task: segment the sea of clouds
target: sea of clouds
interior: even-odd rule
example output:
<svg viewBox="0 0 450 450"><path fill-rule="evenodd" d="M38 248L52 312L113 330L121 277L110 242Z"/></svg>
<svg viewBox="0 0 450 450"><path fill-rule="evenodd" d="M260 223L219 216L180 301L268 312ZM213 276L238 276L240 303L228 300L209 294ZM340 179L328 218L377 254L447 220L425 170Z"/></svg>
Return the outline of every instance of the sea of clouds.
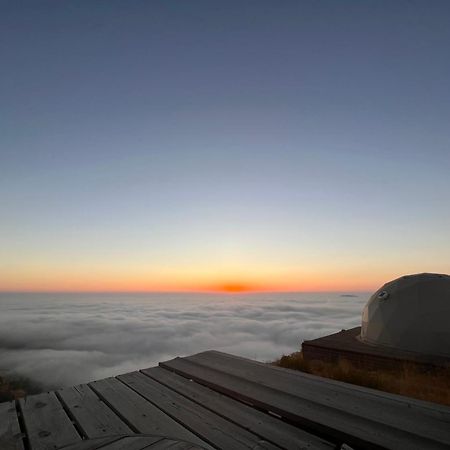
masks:
<svg viewBox="0 0 450 450"><path fill-rule="evenodd" d="M303 340L315 338L360 324L361 311L370 294L362 294L352 297L335 294L246 294L242 295L172 294L0 294L0 374L16 374L25 376L49 389L85 382L155 365L161 361L210 349L214 349L262 361L270 361L299 349Z"/></svg>

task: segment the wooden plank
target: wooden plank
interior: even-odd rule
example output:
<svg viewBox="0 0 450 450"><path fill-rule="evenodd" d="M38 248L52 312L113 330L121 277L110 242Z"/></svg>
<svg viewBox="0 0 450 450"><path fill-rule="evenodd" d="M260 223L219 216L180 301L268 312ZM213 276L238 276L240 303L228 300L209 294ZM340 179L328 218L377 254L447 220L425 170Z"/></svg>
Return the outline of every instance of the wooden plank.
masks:
<svg viewBox="0 0 450 450"><path fill-rule="evenodd" d="M99 448L99 450L141 450L151 448L153 444L165 440L158 436L128 436L122 438L118 440L113 443L105 445Z"/></svg>
<svg viewBox="0 0 450 450"><path fill-rule="evenodd" d="M356 410L348 410L345 402L336 408L321 403L322 399L317 400L309 398L309 394L301 383L301 377L297 381L297 386L288 385L278 372L272 378L272 383L278 387L264 385L266 378L262 377L260 371L251 371L244 367L241 377L227 373L226 368L220 370L211 368L193 361L189 358L177 358L171 361L159 364L163 367L195 380L213 389L239 400L249 402L256 406L273 412L299 424L351 445L367 448L407 448L412 449L435 448L448 448L450 440L445 437L448 432L447 423L430 420L427 416L419 415L414 418L417 423L425 417L430 423L432 429L440 429L439 438L429 431L425 436L419 435L413 430L408 432L384 422L383 411L379 412L380 416L376 420L371 420L366 417L363 407ZM331 389L327 394L331 397L335 394ZM290 383L296 385L291 378ZM294 393L300 391L300 396ZM282 379L278 384L277 378Z"/></svg>
<svg viewBox="0 0 450 450"><path fill-rule="evenodd" d="M443 368L448 364L448 358L434 355L425 355L410 351L402 350L390 347L368 345L356 337L360 337L361 327L359 326L346 330L342 330L336 333L311 340L303 341L302 346L303 355L306 358L308 354L313 356L317 348L319 351L324 350L328 353L338 357L343 355L348 356L358 355L365 361L374 367L389 368L398 368L399 364L403 363L410 364L415 364L419 367L426 369L432 367Z"/></svg>
<svg viewBox="0 0 450 450"><path fill-rule="evenodd" d="M26 397L20 400L20 406L29 442L32 450L48 450L53 449L74 443L81 440L81 438L56 396L54 392L50 392Z"/></svg>
<svg viewBox="0 0 450 450"><path fill-rule="evenodd" d="M115 378L109 378L96 381L89 384L92 388L131 428L140 433L145 433L164 436L187 441L195 443L206 448L210 448L206 443L160 410L131 389Z"/></svg>
<svg viewBox="0 0 450 450"><path fill-rule="evenodd" d="M259 444L262 439L256 435L206 409L174 391L173 391L150 378L138 372L134 372L117 377L122 381L141 395L184 426L198 434L201 438L217 448L230 449L245 449L252 448ZM268 448L277 448L270 444Z"/></svg>
<svg viewBox="0 0 450 450"><path fill-rule="evenodd" d="M164 438L160 436L142 435L136 435L132 436L118 436L106 438L99 438L89 439L80 443L74 444L62 448L59 450L145 450L164 450L168 449L173 450L202 450L202 448L196 445L191 443Z"/></svg>
<svg viewBox="0 0 450 450"><path fill-rule="evenodd" d="M202 450L201 448L193 444L185 442L179 442L173 441L165 440L157 443L149 447L148 446L148 450Z"/></svg>
<svg viewBox="0 0 450 450"><path fill-rule="evenodd" d="M86 437L91 438L117 434L128 434L132 433L131 429L86 385L79 385L72 387L63 389L58 391L57 394L66 408L74 419Z"/></svg>
<svg viewBox="0 0 450 450"><path fill-rule="evenodd" d="M283 382L292 383L297 386L301 378L303 384L308 382L308 389L316 390L315 394L322 392L325 387L333 387L333 392L340 393L344 393L353 395L357 390L359 398L368 400L371 402L376 401L377 396L382 401L388 399L398 403L399 406L407 409L411 406L417 406L431 417L441 420L449 415L450 408L446 406L415 399L347 383L305 373L300 371L283 368L268 364L259 362L245 358L216 351L209 351L186 357L184 359L221 370L225 368L231 374L238 376L253 376L256 370L258 378L258 382L264 383L264 378L268 373L270 379L283 379Z"/></svg>
<svg viewBox="0 0 450 450"><path fill-rule="evenodd" d="M0 448L6 450L22 450L24 449L22 437L14 402L7 402L3 403L0 403Z"/></svg>
<svg viewBox="0 0 450 450"><path fill-rule="evenodd" d="M106 445L114 442L122 438L124 436L109 436L107 437L97 438L85 440L66 446L58 450L96 450Z"/></svg>
<svg viewBox="0 0 450 450"><path fill-rule="evenodd" d="M285 392L336 409L341 409L374 421L381 421L402 430L426 437L431 437L439 439L446 443L450 443L450 408L445 406L417 400L376 390L353 385L270 365L215 351L190 356L186 359L234 376L246 378L265 386Z"/></svg>
<svg viewBox="0 0 450 450"><path fill-rule="evenodd" d="M290 449L332 449L335 445L267 414L243 404L201 385L160 367L155 367L141 372L178 393L231 421L269 441L283 448Z"/></svg>

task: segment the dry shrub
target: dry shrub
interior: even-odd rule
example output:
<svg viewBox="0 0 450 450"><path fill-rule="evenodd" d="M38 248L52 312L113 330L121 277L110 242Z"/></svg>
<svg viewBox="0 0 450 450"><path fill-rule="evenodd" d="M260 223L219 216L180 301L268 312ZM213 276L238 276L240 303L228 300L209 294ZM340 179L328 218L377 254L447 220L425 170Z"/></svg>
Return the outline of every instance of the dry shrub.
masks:
<svg viewBox="0 0 450 450"><path fill-rule="evenodd" d="M320 361L305 361L302 352L296 352L290 355L284 355L278 360L274 362L275 365L345 382L418 399L446 405L450 405L450 368L445 368L426 371L420 369L415 366L406 364L394 370L371 370L355 366L347 360L340 360L335 363Z"/></svg>
<svg viewBox="0 0 450 450"><path fill-rule="evenodd" d="M27 378L16 375L11 375L7 378L3 377L5 376L0 376L0 402L15 400L31 394L35 394L39 393L43 391L42 387L38 384Z"/></svg>

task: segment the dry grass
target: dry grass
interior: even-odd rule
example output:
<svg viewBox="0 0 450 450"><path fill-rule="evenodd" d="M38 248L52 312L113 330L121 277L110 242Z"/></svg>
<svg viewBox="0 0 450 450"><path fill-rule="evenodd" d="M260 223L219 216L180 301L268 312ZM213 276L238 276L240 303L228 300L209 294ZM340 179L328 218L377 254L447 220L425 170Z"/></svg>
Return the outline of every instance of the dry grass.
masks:
<svg viewBox="0 0 450 450"><path fill-rule="evenodd" d="M6 378L0 375L0 402L9 401L17 399L26 396L26 395L39 393L43 391L42 387L38 384L33 382L27 378L15 375L13 375Z"/></svg>
<svg viewBox="0 0 450 450"><path fill-rule="evenodd" d="M275 365L345 382L414 398L446 405L450 405L450 368L426 372L421 371L414 367L406 365L396 370L370 370L356 367L346 360L341 360L335 363L329 363L321 361L305 361L301 352L297 352L290 355L286 355L274 362Z"/></svg>

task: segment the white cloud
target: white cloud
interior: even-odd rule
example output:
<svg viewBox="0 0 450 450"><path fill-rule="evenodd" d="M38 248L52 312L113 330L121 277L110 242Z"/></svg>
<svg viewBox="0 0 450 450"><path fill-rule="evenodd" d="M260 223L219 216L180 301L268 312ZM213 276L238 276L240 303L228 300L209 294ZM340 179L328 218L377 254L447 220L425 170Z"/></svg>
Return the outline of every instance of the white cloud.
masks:
<svg viewBox="0 0 450 450"><path fill-rule="evenodd" d="M362 308L369 295L348 298L333 294L291 294L227 295L167 294L137 295L110 295L106 294L88 295L38 295L0 294L0 370L24 375L51 388L75 384L152 366L161 361L210 349L215 349L263 361L273 360L284 354L297 350L303 340L321 336L358 325Z"/></svg>

